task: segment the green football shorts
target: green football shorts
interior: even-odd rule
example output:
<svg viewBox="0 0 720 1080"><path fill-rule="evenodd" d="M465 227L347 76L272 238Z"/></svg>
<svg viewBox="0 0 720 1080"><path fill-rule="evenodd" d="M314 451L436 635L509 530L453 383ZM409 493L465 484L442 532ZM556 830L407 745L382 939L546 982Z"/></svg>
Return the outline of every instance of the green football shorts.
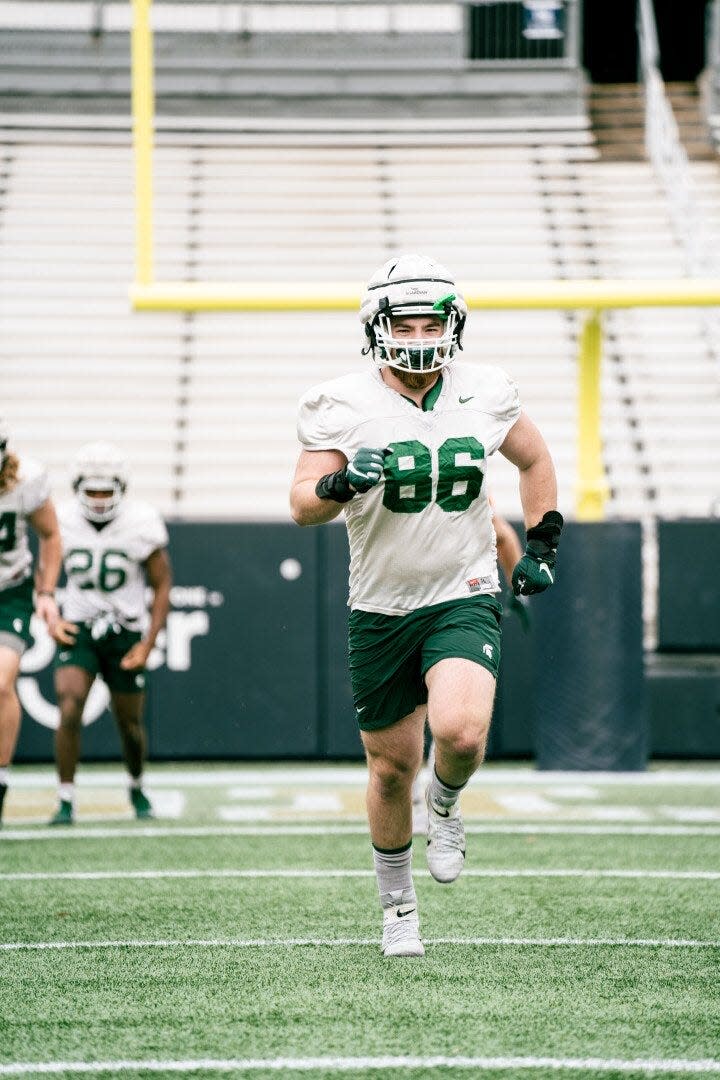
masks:
<svg viewBox="0 0 720 1080"><path fill-rule="evenodd" d="M55 659L55 668L78 666L94 676L100 674L110 690L121 693L139 693L144 691L146 686L145 670L126 671L120 667L120 661L133 645L140 641L142 636L139 632L123 628L116 632L111 629L99 640L93 640L89 625L81 624L75 643L71 645L59 646Z"/></svg>
<svg viewBox="0 0 720 1080"><path fill-rule="evenodd" d="M362 730L375 730L392 725L429 699L424 674L440 660L448 658L465 658L486 667L497 679L500 659L502 606L494 596L484 594L422 608L403 616L391 616L358 610L351 611L349 619L349 654L350 674L358 723Z"/></svg>
<svg viewBox="0 0 720 1080"><path fill-rule="evenodd" d="M34 643L30 631L30 623L34 611L33 592L33 579L31 575L18 585L0 591L0 642L22 654L26 648Z"/></svg>

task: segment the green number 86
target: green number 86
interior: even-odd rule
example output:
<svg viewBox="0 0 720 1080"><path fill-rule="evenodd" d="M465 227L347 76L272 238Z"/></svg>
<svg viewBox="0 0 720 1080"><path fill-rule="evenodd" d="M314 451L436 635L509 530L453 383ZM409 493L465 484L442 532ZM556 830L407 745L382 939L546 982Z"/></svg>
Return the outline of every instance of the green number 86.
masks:
<svg viewBox="0 0 720 1080"><path fill-rule="evenodd" d="M385 479L383 505L394 513L419 513L432 502L432 458L430 449L417 439L393 444L384 464ZM483 481L483 470L473 462L485 460L484 447L475 437L448 438L438 449L438 478L436 500L441 509L447 512L465 511L479 495ZM458 464L457 460L460 454L468 456L468 463ZM455 485L460 485L460 490L455 490Z"/></svg>

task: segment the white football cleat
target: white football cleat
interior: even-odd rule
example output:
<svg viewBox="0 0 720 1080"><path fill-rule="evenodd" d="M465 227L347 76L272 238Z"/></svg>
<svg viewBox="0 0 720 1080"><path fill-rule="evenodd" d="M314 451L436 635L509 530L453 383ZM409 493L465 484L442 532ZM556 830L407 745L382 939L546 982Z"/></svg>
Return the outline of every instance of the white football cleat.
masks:
<svg viewBox="0 0 720 1080"><path fill-rule="evenodd" d="M458 802L451 808L438 808L430 801L430 785L426 792L426 801L428 816L426 857L429 871L435 880L442 883L450 883L458 877L464 865L465 853L465 832Z"/></svg>
<svg viewBox="0 0 720 1080"><path fill-rule="evenodd" d="M424 947L419 935L419 917L417 907L417 900L395 904L384 909L383 922L382 952L385 957L422 957L425 953Z"/></svg>

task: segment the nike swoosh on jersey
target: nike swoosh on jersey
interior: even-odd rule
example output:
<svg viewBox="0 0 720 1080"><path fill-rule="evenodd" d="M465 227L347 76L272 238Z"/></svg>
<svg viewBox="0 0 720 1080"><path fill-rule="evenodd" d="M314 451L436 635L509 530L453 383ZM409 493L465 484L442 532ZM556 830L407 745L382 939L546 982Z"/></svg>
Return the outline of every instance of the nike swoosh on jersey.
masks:
<svg viewBox="0 0 720 1080"><path fill-rule="evenodd" d="M459 397L459 403L463 404L466 403L474 398L474 394L464 398L463 397Z"/></svg>

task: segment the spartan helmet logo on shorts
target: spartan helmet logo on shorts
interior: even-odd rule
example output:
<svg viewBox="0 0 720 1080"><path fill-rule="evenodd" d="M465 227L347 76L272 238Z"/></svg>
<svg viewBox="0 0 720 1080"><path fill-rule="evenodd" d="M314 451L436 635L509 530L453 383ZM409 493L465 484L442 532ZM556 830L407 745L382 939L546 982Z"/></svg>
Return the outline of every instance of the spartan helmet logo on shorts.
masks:
<svg viewBox="0 0 720 1080"><path fill-rule="evenodd" d="M118 447L106 442L97 442L84 445L78 452L72 467L71 481L73 489L79 501L84 515L88 520L99 524L109 521L116 516L128 483L128 468L127 463Z"/></svg>
<svg viewBox="0 0 720 1080"><path fill-rule="evenodd" d="M462 336L467 314L467 306L453 279L442 265L424 255L408 254L387 261L370 279L360 309L360 319L364 326L367 344L363 352L369 352L377 365L419 372L438 371L449 363L457 350L462 348ZM430 333L427 329L418 336L398 335L394 331L402 317L414 322L420 315L439 323Z"/></svg>

